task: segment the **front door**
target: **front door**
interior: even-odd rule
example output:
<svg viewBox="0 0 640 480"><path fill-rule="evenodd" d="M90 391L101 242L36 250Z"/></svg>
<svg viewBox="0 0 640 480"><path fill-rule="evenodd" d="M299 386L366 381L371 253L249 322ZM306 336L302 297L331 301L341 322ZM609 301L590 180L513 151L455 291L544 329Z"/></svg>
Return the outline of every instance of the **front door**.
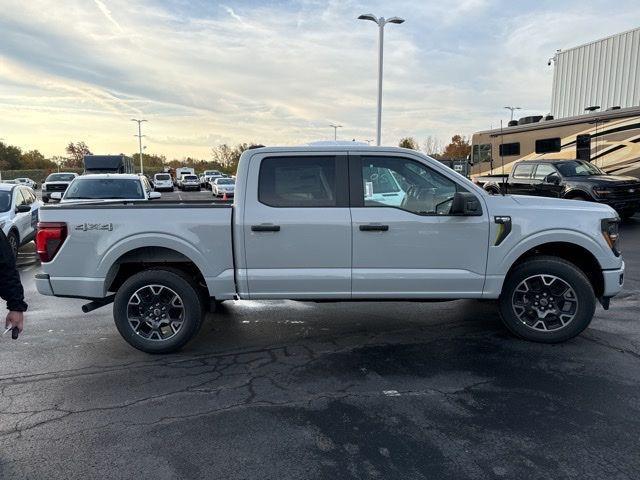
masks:
<svg viewBox="0 0 640 480"><path fill-rule="evenodd" d="M350 156L353 253L352 292L353 298L439 298L480 297L483 290L488 248L489 223L486 211L479 216L449 216L453 195L466 189L455 181L453 175L447 175L445 166L439 169L428 166L418 158L388 153L377 155Z"/></svg>
<svg viewBox="0 0 640 480"><path fill-rule="evenodd" d="M348 168L346 155L338 153L320 153L301 156L252 156L244 202L251 207L245 209L243 222L247 285L249 298L297 298L302 299L349 298L351 294L351 219L348 201Z"/></svg>
<svg viewBox="0 0 640 480"><path fill-rule="evenodd" d="M549 163L542 163L538 164L534 174L534 179L535 189L534 194L536 195L550 197L560 197L562 191L564 187L563 186L549 181L549 176L554 174L560 177L559 173L553 165Z"/></svg>

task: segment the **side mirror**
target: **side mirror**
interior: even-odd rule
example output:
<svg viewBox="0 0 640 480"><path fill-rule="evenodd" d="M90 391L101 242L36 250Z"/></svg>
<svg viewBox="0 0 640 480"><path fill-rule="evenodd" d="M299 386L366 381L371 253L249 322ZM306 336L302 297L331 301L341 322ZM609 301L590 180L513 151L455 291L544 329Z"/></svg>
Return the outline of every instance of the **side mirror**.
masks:
<svg viewBox="0 0 640 480"><path fill-rule="evenodd" d="M478 216L482 215L482 210L480 202L476 196L469 192L456 192L453 199L450 211L450 215L469 216Z"/></svg>
<svg viewBox="0 0 640 480"><path fill-rule="evenodd" d="M60 192L52 192L50 196L51 199L56 200L61 200L62 198L62 193Z"/></svg>
<svg viewBox="0 0 640 480"><path fill-rule="evenodd" d="M150 200L157 199L161 198L161 194L162 193L153 191L148 193L148 199Z"/></svg>
<svg viewBox="0 0 640 480"><path fill-rule="evenodd" d="M556 173L551 173L545 177L545 183L556 185L560 185L561 180L560 176Z"/></svg>
<svg viewBox="0 0 640 480"><path fill-rule="evenodd" d="M26 213L31 211L31 207L30 206L25 204L21 204L21 205L16 206L15 211L17 213Z"/></svg>

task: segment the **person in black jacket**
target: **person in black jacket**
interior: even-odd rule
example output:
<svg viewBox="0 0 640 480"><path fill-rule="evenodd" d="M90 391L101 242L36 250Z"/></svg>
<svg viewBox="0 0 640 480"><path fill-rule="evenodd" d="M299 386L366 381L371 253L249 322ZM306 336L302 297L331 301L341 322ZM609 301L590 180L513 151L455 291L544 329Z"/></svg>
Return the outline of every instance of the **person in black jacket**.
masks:
<svg viewBox="0 0 640 480"><path fill-rule="evenodd" d="M7 308L9 311L6 318L5 328L14 327L18 327L19 332L22 332L24 318L23 314L27 309L27 305L24 301L24 292L16 265L15 258L4 232L0 228L0 297L7 302Z"/></svg>

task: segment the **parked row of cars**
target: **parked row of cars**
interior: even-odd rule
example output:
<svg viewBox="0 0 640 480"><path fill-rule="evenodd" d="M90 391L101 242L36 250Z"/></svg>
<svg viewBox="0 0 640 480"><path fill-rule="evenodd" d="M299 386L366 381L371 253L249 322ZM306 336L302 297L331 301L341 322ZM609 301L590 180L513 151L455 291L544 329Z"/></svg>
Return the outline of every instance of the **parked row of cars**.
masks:
<svg viewBox="0 0 640 480"><path fill-rule="evenodd" d="M210 189L214 197L233 197L235 190L235 179L227 176L216 170L207 170L199 177L194 173L181 173L180 177L175 179L175 183L170 173L158 173L154 175L153 182L153 187L155 191L174 191L176 187L182 191L199 191L203 188Z"/></svg>

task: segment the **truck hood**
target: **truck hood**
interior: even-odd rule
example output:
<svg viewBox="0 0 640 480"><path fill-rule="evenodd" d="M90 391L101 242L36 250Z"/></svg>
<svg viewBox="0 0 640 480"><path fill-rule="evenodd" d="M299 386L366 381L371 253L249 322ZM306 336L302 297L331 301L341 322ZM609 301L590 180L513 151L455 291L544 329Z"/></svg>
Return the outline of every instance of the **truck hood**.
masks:
<svg viewBox="0 0 640 480"><path fill-rule="evenodd" d="M605 218L618 216L614 209L604 204L594 202L533 196L517 195L508 195L504 196L498 195L489 196L490 202L496 208L505 207L507 208L522 207L533 210L538 210L549 213L552 211L561 212L576 212L576 214L592 213Z"/></svg>

